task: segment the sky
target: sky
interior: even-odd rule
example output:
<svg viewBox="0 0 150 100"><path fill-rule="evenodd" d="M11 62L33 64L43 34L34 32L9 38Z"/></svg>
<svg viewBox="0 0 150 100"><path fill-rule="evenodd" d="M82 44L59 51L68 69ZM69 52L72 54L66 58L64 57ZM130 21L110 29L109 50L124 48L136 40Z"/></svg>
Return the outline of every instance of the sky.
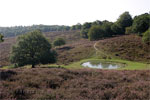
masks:
<svg viewBox="0 0 150 100"><path fill-rule="evenodd" d="M21 25L23 26L43 24L46 25L74 25L78 23L91 22L97 20L108 20L113 22L116 21L120 14L121 14L126 11L129 11L133 18L135 15L139 15L141 14L150 12L150 0L0 0L0 26L17 26Z"/></svg>

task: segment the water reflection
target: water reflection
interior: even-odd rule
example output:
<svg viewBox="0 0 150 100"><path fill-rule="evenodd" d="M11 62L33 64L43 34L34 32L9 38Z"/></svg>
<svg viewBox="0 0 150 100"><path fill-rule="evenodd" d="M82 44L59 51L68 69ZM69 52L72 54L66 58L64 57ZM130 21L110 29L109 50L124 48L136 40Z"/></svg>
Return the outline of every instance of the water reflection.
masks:
<svg viewBox="0 0 150 100"><path fill-rule="evenodd" d="M86 62L82 64L82 66L92 68L106 69L116 69L120 67L122 67L116 64L108 63L103 63L101 62L97 64L93 64L90 62Z"/></svg>

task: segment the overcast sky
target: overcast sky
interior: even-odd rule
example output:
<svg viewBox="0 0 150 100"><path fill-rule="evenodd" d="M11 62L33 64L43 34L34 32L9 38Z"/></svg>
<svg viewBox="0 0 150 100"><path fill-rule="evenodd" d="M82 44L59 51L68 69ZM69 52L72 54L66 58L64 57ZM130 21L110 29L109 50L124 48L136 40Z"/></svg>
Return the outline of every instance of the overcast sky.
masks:
<svg viewBox="0 0 150 100"><path fill-rule="evenodd" d="M0 26L15 26L22 25L24 26L36 24L55 25L71 25L79 23L83 24L85 22L89 22L97 20L103 20L116 21L119 15L126 11L129 11L132 16L133 16L148 12L150 11L150 0L0 0Z"/></svg>

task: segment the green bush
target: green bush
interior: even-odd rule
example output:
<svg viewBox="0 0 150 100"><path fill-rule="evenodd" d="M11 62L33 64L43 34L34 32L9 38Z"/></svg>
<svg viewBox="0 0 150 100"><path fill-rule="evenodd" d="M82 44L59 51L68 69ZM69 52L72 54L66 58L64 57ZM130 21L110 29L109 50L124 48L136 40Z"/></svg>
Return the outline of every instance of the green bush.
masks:
<svg viewBox="0 0 150 100"><path fill-rule="evenodd" d="M149 46L150 44L150 28L143 34L143 38L142 38L144 43L148 44Z"/></svg>
<svg viewBox="0 0 150 100"><path fill-rule="evenodd" d="M98 40L105 37L105 32L101 26L92 26L89 31L88 34L89 39L90 41L97 40Z"/></svg>
<svg viewBox="0 0 150 100"><path fill-rule="evenodd" d="M126 27L125 32L125 34L129 34L133 33L132 30L132 26L128 27Z"/></svg>
<svg viewBox="0 0 150 100"><path fill-rule="evenodd" d="M60 46L66 44L65 40L62 38L56 38L58 39L54 40L53 45L56 46Z"/></svg>

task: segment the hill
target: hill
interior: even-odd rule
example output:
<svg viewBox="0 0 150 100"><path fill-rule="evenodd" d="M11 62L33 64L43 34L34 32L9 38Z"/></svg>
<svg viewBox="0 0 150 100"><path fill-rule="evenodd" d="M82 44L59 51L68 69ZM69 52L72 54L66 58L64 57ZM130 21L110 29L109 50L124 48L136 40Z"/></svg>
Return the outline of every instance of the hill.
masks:
<svg viewBox="0 0 150 100"><path fill-rule="evenodd" d="M150 75L150 71L148 70L133 71L121 70L123 71L115 70L104 70L84 69L72 70L61 68L37 68L33 69L15 68L17 69L5 70L0 70L0 74L1 78L0 83L0 99L6 100L4 99L23 100L27 99L50 100L103 100L148 100L150 97L150 78L149 80Z"/></svg>
<svg viewBox="0 0 150 100"><path fill-rule="evenodd" d="M147 62L149 62L150 60L150 46L145 44L142 42L142 38L140 36L134 35L123 35L125 36L120 36L112 38L101 40L97 42L96 47L100 50L104 52L106 54L112 57L117 58L124 59L132 61Z"/></svg>

